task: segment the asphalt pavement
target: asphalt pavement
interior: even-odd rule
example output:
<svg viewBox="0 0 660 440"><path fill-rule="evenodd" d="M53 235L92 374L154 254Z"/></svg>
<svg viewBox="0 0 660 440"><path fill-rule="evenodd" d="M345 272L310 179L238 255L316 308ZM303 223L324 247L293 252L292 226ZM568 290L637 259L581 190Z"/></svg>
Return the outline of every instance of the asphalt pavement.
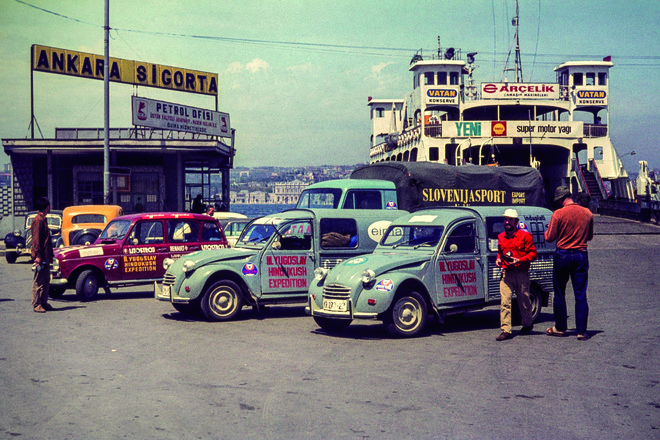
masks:
<svg viewBox="0 0 660 440"><path fill-rule="evenodd" d="M31 269L27 258L10 265L0 260L0 438L25 439L385 439L660 439L660 289L657 275L660 263L660 228L597 215L595 239L590 243L589 328L591 339L579 342L574 331L573 304L569 291L569 337L547 337L543 330L553 324L551 308L544 309L531 336L520 336L498 343L499 315L497 308L451 317L444 324L432 323L423 337L410 340L392 340L379 322L355 322L339 335L325 334L304 311L303 306L271 307L262 315L245 308L238 321L211 323L179 314L167 303L154 300L150 288L121 288L90 303L80 303L71 292L51 302L58 310L44 314L33 313L30 306Z"/></svg>

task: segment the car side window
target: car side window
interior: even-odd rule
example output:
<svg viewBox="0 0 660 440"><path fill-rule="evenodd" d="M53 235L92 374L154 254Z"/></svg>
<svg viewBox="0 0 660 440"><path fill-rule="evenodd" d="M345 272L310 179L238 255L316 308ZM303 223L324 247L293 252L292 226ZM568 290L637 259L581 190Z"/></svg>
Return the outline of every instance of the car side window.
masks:
<svg viewBox="0 0 660 440"><path fill-rule="evenodd" d="M189 243L198 241L199 237L199 227L197 222L187 220L177 219L168 221L168 237L170 242L175 243Z"/></svg>
<svg viewBox="0 0 660 440"><path fill-rule="evenodd" d="M143 221L138 223L132 231L129 237L129 243L134 245L162 244L164 240L162 221Z"/></svg>
<svg viewBox="0 0 660 440"><path fill-rule="evenodd" d="M356 248L358 244L357 240L358 236L357 225L355 219L336 219L326 218L320 220L320 225L321 247L325 249L330 248Z"/></svg>
<svg viewBox="0 0 660 440"><path fill-rule="evenodd" d="M444 247L443 252L448 253L475 253L477 249L476 246L476 239L475 226L474 222L464 222L454 227L448 236Z"/></svg>
<svg viewBox="0 0 660 440"><path fill-rule="evenodd" d="M360 191L350 190L347 194L343 209L382 209L382 199L380 191L376 190L358 190Z"/></svg>
<svg viewBox="0 0 660 440"><path fill-rule="evenodd" d="M203 241L222 241L222 235L216 223L210 222L205 222L203 225Z"/></svg>
<svg viewBox="0 0 660 440"><path fill-rule="evenodd" d="M280 244L280 250L311 250L311 244L312 232L310 222L296 222L289 225L283 230L281 231Z"/></svg>

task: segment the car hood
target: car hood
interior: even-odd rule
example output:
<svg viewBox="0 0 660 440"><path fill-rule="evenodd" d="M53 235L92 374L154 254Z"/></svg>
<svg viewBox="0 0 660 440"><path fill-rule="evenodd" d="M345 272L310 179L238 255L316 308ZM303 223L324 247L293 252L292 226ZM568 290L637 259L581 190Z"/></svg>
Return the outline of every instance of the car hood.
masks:
<svg viewBox="0 0 660 440"><path fill-rule="evenodd" d="M223 248L225 249L203 250L184 255L175 261L169 270L172 271L177 271L181 269L185 261L192 261L195 265L195 267L200 267L209 264L226 261L245 259L253 256L257 254L258 250L247 249L243 248Z"/></svg>
<svg viewBox="0 0 660 440"><path fill-rule="evenodd" d="M428 253L399 251L395 252L382 252L355 257L344 261L336 266L327 274L325 283L334 283L345 284L349 283L353 280L359 280L363 271L369 269L374 271L377 276L389 271L406 267L420 267L433 257Z"/></svg>
<svg viewBox="0 0 660 440"><path fill-rule="evenodd" d="M111 255L115 254L118 247L116 244L93 244L89 245L76 245L53 249L55 258L67 259L76 258L81 258L106 255Z"/></svg>

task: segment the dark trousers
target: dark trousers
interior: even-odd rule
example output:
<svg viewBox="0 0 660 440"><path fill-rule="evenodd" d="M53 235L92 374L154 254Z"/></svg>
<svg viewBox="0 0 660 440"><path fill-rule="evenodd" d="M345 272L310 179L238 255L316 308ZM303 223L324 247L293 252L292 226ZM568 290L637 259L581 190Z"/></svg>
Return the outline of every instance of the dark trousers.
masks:
<svg viewBox="0 0 660 440"><path fill-rule="evenodd" d="M553 270L554 292L553 305L555 324L556 329L563 332L567 330L567 320L566 287L570 277L575 297L575 311L576 327L578 335L586 335L589 309L587 298L588 272L589 268L588 253L585 251L567 250L557 249L554 254L553 261Z"/></svg>

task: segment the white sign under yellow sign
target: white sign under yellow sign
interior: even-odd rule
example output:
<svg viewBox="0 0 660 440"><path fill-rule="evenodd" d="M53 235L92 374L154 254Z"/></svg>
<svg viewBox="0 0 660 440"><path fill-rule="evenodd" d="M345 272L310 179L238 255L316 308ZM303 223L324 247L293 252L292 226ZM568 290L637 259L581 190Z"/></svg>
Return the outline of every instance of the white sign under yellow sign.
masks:
<svg viewBox="0 0 660 440"><path fill-rule="evenodd" d="M162 101L132 96L132 118L133 124L147 127L196 133L215 136L230 137L230 119L229 114L210 110Z"/></svg>
<svg viewBox="0 0 660 440"><path fill-rule="evenodd" d="M109 81L146 86L209 95L218 95L218 74L155 64L138 61L133 61L110 57L109 62ZM104 68L104 56L38 45L32 45L32 70L102 80Z"/></svg>
<svg viewBox="0 0 660 440"><path fill-rule="evenodd" d="M583 121L442 121L442 129L443 137L535 137L558 138L568 138L581 137L583 134Z"/></svg>

